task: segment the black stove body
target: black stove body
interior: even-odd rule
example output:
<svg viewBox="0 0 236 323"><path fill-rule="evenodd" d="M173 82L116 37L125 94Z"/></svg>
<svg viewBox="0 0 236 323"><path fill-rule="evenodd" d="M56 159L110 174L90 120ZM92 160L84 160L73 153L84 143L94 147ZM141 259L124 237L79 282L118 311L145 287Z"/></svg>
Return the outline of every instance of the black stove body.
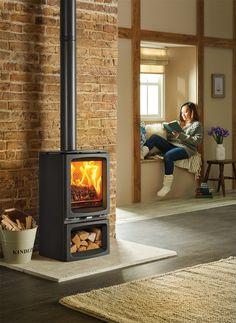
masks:
<svg viewBox="0 0 236 323"><path fill-rule="evenodd" d="M109 225L107 217L109 210L109 158L108 154L102 151L84 151L60 152L49 152L41 153L40 158L40 196L39 203L40 207L39 230L39 238L40 255L64 261L70 261L88 258L99 255L103 255L109 253ZM102 235L100 248L75 252L71 252L72 239L76 233L84 231L90 232L95 229L99 229Z"/></svg>
<svg viewBox="0 0 236 323"><path fill-rule="evenodd" d="M76 151L76 145L76 0L60 0L61 59L61 151L41 152L39 160L39 255L63 261L71 261L93 257L109 253L109 222L108 218L109 210L109 155L104 151ZM86 233L89 237L78 242Z"/></svg>

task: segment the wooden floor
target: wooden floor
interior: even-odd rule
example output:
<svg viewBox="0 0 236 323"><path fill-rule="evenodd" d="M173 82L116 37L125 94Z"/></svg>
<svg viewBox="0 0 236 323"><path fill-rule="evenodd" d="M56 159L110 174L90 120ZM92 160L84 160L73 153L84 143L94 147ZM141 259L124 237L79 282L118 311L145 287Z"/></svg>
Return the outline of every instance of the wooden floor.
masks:
<svg viewBox="0 0 236 323"><path fill-rule="evenodd" d="M137 221L134 220L125 222L118 221L117 228L117 234L118 238L137 242L158 247L170 249L177 251L178 256L176 257L130 268L115 271L86 278L59 284L48 281L31 276L2 267L0 267L0 319L1 323L28 322L33 323L38 322L67 323L79 322L83 323L90 322L101 322L99 320L68 309L58 304L58 300L63 296L124 282L155 274L162 273L189 266L225 258L232 255L236 256L236 237L235 233L236 225L236 204L227 206L189 212L182 214L175 214L167 216L150 217ZM170 200L167 204L171 205Z"/></svg>

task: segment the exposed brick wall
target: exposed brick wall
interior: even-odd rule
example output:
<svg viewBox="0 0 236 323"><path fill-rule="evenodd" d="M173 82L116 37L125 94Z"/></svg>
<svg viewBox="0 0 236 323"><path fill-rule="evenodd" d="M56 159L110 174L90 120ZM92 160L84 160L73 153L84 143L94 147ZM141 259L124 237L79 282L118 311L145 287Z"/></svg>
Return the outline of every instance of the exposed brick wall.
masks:
<svg viewBox="0 0 236 323"><path fill-rule="evenodd" d="M0 160L0 212L5 208L16 207L25 210L29 210L38 217L38 160L39 152L43 150L56 150L60 149L59 120L60 65L59 60L60 47L59 40L59 0L1 0L0 5ZM115 195L117 108L117 0L77 0L77 82L78 86L77 123L77 149L104 149L110 153L111 165L111 230L114 236L115 230Z"/></svg>

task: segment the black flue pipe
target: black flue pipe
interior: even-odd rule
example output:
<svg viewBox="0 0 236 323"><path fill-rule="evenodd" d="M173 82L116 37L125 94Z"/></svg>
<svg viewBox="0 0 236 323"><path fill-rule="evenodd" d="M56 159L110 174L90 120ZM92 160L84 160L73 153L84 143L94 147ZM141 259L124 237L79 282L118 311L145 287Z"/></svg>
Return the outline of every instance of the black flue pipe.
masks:
<svg viewBox="0 0 236 323"><path fill-rule="evenodd" d="M60 121L61 127L60 131L61 137L61 151L72 151L76 150L76 0L61 0L60 3L60 58L61 76L60 109Z"/></svg>

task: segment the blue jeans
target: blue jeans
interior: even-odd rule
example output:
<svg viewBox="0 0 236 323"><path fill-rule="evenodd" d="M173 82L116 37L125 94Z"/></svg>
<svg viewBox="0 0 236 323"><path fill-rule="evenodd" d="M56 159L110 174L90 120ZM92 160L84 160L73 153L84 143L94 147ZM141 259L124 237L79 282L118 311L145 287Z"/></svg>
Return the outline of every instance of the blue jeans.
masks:
<svg viewBox="0 0 236 323"><path fill-rule="evenodd" d="M174 161L180 160L189 158L187 153L183 148L175 146L170 142L158 135L154 134L145 142L145 146L147 146L150 150L154 147L158 148L162 153L164 158L165 174L165 175L169 175L173 174L174 168Z"/></svg>

